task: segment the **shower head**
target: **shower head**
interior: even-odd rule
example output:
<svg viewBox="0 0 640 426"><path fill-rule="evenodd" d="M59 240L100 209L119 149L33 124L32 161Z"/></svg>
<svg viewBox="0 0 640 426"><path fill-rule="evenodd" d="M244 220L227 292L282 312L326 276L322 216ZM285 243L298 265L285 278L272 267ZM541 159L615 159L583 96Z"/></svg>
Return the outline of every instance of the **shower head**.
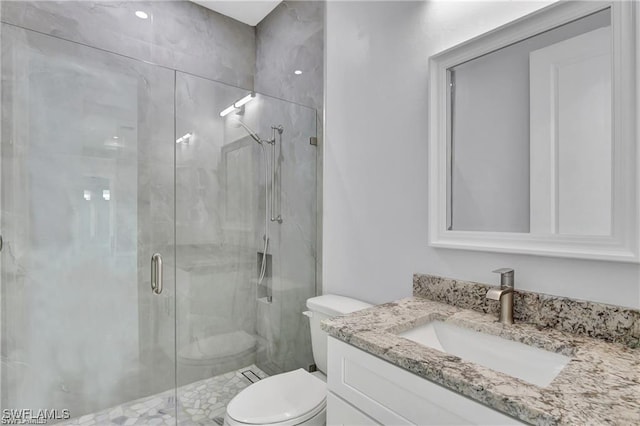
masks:
<svg viewBox="0 0 640 426"><path fill-rule="evenodd" d="M245 124L239 119L234 117L230 117L229 119L237 124L243 128L258 144L262 144L263 143L262 139L258 136L256 132L255 132Z"/></svg>

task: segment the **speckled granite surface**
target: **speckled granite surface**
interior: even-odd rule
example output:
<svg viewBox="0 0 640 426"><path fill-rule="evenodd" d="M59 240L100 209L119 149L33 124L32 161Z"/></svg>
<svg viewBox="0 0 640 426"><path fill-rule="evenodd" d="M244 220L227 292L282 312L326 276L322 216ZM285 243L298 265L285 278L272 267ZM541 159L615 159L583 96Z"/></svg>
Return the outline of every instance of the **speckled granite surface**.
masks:
<svg viewBox="0 0 640 426"><path fill-rule="evenodd" d="M425 378L526 422L541 425L565 424L570 425L612 424L629 425L640 425L640 349L554 329L543 329L531 324L518 323L508 326L497 323L496 316L433 301L420 296L381 305L323 322L323 328L331 335ZM463 327L513 340L569 356L573 358L548 387L543 388L427 347L401 337L396 334L432 320L448 321Z"/></svg>
<svg viewBox="0 0 640 426"><path fill-rule="evenodd" d="M514 320L568 332L625 344L634 347L640 347L640 311L616 306L518 290L516 286L514 297ZM486 291L493 286L479 283L458 280L423 274L415 274L413 278L413 295L485 313L492 313L498 316L500 302L486 299Z"/></svg>

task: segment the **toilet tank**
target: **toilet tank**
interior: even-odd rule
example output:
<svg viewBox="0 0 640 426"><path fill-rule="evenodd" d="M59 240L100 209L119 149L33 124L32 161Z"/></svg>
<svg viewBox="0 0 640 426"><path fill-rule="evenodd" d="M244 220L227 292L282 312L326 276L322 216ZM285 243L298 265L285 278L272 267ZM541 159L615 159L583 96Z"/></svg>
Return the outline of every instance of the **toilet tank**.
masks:
<svg viewBox="0 0 640 426"><path fill-rule="evenodd" d="M313 355L317 368L325 374L327 373L327 335L321 328L320 322L326 319L337 316L344 315L373 306L371 304L347 297L329 294L311 298L307 300L307 306L309 310L303 314L309 317Z"/></svg>

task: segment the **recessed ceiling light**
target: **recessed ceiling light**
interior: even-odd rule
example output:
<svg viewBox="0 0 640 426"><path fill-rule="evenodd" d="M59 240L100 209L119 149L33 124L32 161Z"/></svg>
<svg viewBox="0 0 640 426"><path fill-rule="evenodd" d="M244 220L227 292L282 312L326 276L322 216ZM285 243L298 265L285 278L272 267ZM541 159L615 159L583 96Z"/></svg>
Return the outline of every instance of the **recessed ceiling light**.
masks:
<svg viewBox="0 0 640 426"><path fill-rule="evenodd" d="M295 70L294 73L296 75L301 75L303 72L300 70Z"/></svg>
<svg viewBox="0 0 640 426"><path fill-rule="evenodd" d="M113 136L114 141L115 140L119 139L119 137L117 136Z"/></svg>
<svg viewBox="0 0 640 426"><path fill-rule="evenodd" d="M148 14L146 12L142 11L138 10L140 11L136 11L135 14L138 18L142 19L146 19L148 18Z"/></svg>

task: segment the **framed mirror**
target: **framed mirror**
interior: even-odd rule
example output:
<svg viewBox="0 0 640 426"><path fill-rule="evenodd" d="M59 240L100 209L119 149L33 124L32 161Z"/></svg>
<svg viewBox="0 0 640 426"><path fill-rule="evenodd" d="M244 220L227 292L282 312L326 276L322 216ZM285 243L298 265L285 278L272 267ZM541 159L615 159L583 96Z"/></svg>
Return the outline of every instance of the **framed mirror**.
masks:
<svg viewBox="0 0 640 426"><path fill-rule="evenodd" d="M437 247L635 262L639 261L638 157L637 142L638 104L636 27L640 14L635 2L559 2L438 54L430 58L429 175L429 244Z"/></svg>

